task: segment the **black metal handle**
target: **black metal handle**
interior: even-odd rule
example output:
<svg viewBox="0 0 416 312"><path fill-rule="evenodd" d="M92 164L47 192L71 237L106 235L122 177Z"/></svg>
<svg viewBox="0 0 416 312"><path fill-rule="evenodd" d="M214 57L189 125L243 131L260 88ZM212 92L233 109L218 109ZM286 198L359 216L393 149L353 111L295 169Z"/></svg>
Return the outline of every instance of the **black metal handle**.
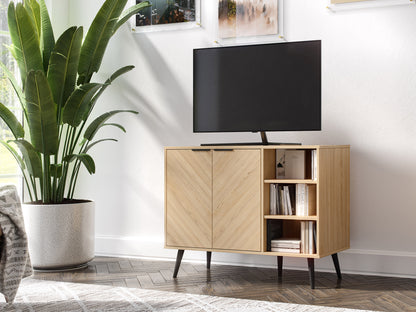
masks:
<svg viewBox="0 0 416 312"><path fill-rule="evenodd" d="M214 151L234 151L234 149L214 149Z"/></svg>
<svg viewBox="0 0 416 312"><path fill-rule="evenodd" d="M211 149L192 149L192 151L197 152L211 151Z"/></svg>

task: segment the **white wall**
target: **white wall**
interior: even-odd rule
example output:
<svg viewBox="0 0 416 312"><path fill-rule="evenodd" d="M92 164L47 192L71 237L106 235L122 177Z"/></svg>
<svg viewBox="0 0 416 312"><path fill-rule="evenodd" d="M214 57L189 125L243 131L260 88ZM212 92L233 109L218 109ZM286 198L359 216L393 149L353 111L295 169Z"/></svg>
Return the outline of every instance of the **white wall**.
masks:
<svg viewBox="0 0 416 312"><path fill-rule="evenodd" d="M290 41L322 39L323 81L323 130L319 132L293 133L268 133L270 140L301 142L305 144L351 144L351 249L339 255L343 271L416 276L416 143L416 61L414 56L416 49L416 6L403 6L332 13L325 8L325 1L291 0L285 2L285 38ZM110 109L128 108L139 110L140 116L126 115L114 119L126 125L127 135L121 134L117 130L107 129L103 137L113 136L119 139L119 143L108 143L94 150L98 174L91 177L83 176L79 192L80 196L96 199L97 253L166 258L174 258L175 251L163 249L163 150L164 146L197 145L203 142L259 141L259 135L250 133L218 134L192 134L192 48L213 45L212 0L203 0L202 29L140 34L132 34L125 25L111 41L100 75L95 78L101 81L121 66L133 64L137 69L117 81L108 89L97 107L98 114ZM95 0L53 0L58 6L69 6L69 21L71 25L83 25L87 27L103 1ZM275 257L217 253L213 255L213 261L259 265L275 265ZM318 269L333 269L329 258L316 261ZM293 267L306 268L306 261L288 259L284 262ZM186 252L184 259L205 259L202 252Z"/></svg>

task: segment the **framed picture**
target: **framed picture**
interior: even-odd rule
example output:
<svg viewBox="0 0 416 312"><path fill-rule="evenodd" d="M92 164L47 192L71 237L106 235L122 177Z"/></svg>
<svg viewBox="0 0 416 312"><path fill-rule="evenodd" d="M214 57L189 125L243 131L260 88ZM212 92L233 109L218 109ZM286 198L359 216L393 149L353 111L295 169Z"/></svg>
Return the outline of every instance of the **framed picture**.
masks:
<svg viewBox="0 0 416 312"><path fill-rule="evenodd" d="M367 0L330 0L331 2L331 4L335 4L350 3L356 2L369 1Z"/></svg>
<svg viewBox="0 0 416 312"><path fill-rule="evenodd" d="M201 26L200 25L200 0L152 0L150 7L144 9L134 16L131 21L132 27L132 31L138 32L159 31L166 30L187 29ZM139 4L145 0L130 0L131 5Z"/></svg>
<svg viewBox="0 0 416 312"><path fill-rule="evenodd" d="M335 11L348 10L363 9L370 8L383 7L399 5L406 5L413 4L416 2L413 0L328 0L329 4L328 9Z"/></svg>
<svg viewBox="0 0 416 312"><path fill-rule="evenodd" d="M216 0L218 3L218 40L225 43L230 42L236 43L245 42L274 41L281 41L283 38L283 0Z"/></svg>

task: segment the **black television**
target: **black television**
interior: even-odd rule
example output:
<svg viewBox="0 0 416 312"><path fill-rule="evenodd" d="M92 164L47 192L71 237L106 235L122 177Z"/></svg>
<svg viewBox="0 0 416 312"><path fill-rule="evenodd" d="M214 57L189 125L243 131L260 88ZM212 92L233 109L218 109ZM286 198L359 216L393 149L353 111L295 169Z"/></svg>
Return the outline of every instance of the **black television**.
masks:
<svg viewBox="0 0 416 312"><path fill-rule="evenodd" d="M321 40L293 42L225 47L194 49L193 60L194 69L193 100L193 132L261 132L264 144L268 144L265 131L316 131L321 130Z"/></svg>

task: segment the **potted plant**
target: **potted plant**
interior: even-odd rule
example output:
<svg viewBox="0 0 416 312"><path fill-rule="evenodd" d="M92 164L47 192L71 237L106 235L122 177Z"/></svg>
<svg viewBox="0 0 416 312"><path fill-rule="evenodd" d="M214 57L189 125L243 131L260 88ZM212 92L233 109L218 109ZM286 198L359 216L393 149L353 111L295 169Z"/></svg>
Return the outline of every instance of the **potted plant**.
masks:
<svg viewBox="0 0 416 312"><path fill-rule="evenodd" d="M103 126L114 126L126 132L122 125L106 122L113 116L123 112L138 113L130 110L114 110L106 112L93 120L89 118L99 98L107 87L118 77L133 69L135 66L126 66L116 71L104 82L92 82L93 74L98 72L109 41L122 24L139 11L150 5L147 0L124 11L127 0L106 0L95 17L84 39L82 27L70 27L55 41L52 26L44 0L26 0L22 3L10 3L8 9L8 19L9 31L12 43L9 49L19 68L20 78L15 77L4 64L0 65L5 72L15 91L23 112L24 126L19 120L6 106L0 103L0 115L13 134L14 140L0 143L9 150L16 160L22 172L25 185L25 192L31 201L23 207L29 242L29 247L33 265L37 269L60 269L80 266L91 260L94 255L94 202L74 199L75 189L81 168L85 167L90 174L95 173L95 165L89 151L94 145L107 141L117 141L113 139L96 139L96 134Z"/></svg>

